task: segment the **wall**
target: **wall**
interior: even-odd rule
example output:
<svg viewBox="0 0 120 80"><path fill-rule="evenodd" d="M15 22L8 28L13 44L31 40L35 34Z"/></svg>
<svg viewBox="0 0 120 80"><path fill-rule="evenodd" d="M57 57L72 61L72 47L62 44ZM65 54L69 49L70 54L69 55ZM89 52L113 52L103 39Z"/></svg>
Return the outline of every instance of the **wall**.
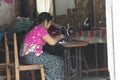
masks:
<svg viewBox="0 0 120 80"><path fill-rule="evenodd" d="M77 30L81 29L83 25L83 23L87 16L91 17L92 27L106 27L106 23L105 12L105 0L73 0L73 1L75 5L75 7L71 7L70 9L69 6L66 10L67 14L63 14L61 13L61 15L56 15L55 20L55 22L59 24L64 25L66 26L68 23L72 26L76 27ZM62 7L63 7L65 6L63 5L68 6L64 4L67 3L69 5L70 5L68 0L68 2L63 1L61 2L57 1L60 3L54 5L56 6L55 8L57 8L56 10L56 12L61 12L57 10L59 10L60 7ZM61 4L63 3L64 5ZM56 1L58 0L54 0ZM58 9L57 7L59 7Z"/></svg>
<svg viewBox="0 0 120 80"><path fill-rule="evenodd" d="M36 0L20 0L20 4L21 8L20 11L21 9L20 14L20 16L25 17L29 17L30 19L34 19L35 18L37 13L36 6Z"/></svg>
<svg viewBox="0 0 120 80"><path fill-rule="evenodd" d="M75 8L75 5L74 0L55 0L56 9L55 7L56 11L55 9L56 12L56 15L62 15L67 14L67 9L71 8ZM68 4L68 2L69 2L69 3ZM62 5L62 6L61 7L61 5Z"/></svg>
<svg viewBox="0 0 120 80"><path fill-rule="evenodd" d="M110 80L120 80L120 37L118 37L120 33L119 27L120 23L119 21L120 15L120 8L119 10L120 4L119 5L120 1L120 0L106 0L106 15L107 31L107 40L108 46L107 44L108 48L108 66L110 73Z"/></svg>
<svg viewBox="0 0 120 80"><path fill-rule="evenodd" d="M106 18L105 11L105 0L93 0L93 4L94 18L94 25L97 27L106 27L106 20L105 16Z"/></svg>
<svg viewBox="0 0 120 80"><path fill-rule="evenodd" d="M7 24L10 24L14 21L15 17L15 11L14 7L15 5L15 1L13 0L0 0L0 26Z"/></svg>

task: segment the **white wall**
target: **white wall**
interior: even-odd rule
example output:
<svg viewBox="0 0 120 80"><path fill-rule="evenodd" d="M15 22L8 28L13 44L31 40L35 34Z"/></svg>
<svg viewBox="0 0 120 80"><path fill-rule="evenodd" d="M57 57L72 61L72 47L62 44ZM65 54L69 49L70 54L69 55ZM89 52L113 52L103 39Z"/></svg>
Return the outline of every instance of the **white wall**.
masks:
<svg viewBox="0 0 120 80"><path fill-rule="evenodd" d="M107 34L107 48L108 52L107 50L108 54L107 53L108 57L108 67L110 75L111 80L115 80L114 71L114 57L112 56L114 56L113 52L114 54L114 50L113 47L114 49L113 44L113 24L112 17L113 19L112 10L112 0L106 0L106 21L107 25L106 23L107 27L106 26Z"/></svg>
<svg viewBox="0 0 120 80"><path fill-rule="evenodd" d="M75 1L73 0L55 0L55 6L56 10L54 11L56 11L56 15L62 15L67 14L67 9L70 8L75 8Z"/></svg>
<svg viewBox="0 0 120 80"><path fill-rule="evenodd" d="M108 66L110 73L110 80L120 80L120 36L119 38L120 34L120 18L119 20L120 16L120 0L106 0L106 12L107 28L107 39L108 47L107 45L108 50L107 48L108 52Z"/></svg>
<svg viewBox="0 0 120 80"><path fill-rule="evenodd" d="M0 5L1 3L0 10L0 26L4 25L5 24L9 24L14 20L15 12L14 4L14 0L13 1L12 3L6 3L4 0L0 0Z"/></svg>
<svg viewBox="0 0 120 80"><path fill-rule="evenodd" d="M114 38L113 36L114 42L113 41L114 44L114 54L115 64L114 62L115 70L115 80L120 80L120 0L115 0L111 1L113 2L113 12L112 10L113 14L113 32Z"/></svg>

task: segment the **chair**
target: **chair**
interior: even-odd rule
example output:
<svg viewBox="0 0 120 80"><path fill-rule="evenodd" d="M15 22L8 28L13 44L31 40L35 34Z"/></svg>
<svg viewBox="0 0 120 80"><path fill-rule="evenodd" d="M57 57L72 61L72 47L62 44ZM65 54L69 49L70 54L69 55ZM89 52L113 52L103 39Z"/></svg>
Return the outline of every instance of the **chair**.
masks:
<svg viewBox="0 0 120 80"><path fill-rule="evenodd" d="M2 57L2 61L0 61L0 73L2 74L5 70L6 72L6 68L5 55L5 51L3 47L2 46L4 45L0 45L0 56ZM0 77L1 80L5 80L6 79L6 75L4 73L4 77ZM2 43L2 42L1 41L1 43ZM0 76L1 76L1 75L0 75Z"/></svg>
<svg viewBox="0 0 120 80"><path fill-rule="evenodd" d="M32 80L35 80L35 76L34 71L36 70L40 70L40 75L41 73L40 77L41 75L41 80L45 80L44 66L42 64L38 65L26 65L20 64L19 59L18 53L17 38L16 33L14 33L10 34L4 33L5 46L6 58L6 62L7 68L6 66L7 74L7 80L11 80L11 70L14 70L15 80L20 80L20 71L31 71L32 75ZM11 63L10 58L11 55L13 55L9 53L11 53L11 49L15 50L12 52L14 53L13 56L14 63ZM11 35L12 35L12 37L8 37ZM11 47L12 46L14 47Z"/></svg>
<svg viewBox="0 0 120 80"><path fill-rule="evenodd" d="M4 63L0 63L0 72L3 72L3 70L6 70L6 64ZM5 80L6 78L6 76L2 77L2 80Z"/></svg>

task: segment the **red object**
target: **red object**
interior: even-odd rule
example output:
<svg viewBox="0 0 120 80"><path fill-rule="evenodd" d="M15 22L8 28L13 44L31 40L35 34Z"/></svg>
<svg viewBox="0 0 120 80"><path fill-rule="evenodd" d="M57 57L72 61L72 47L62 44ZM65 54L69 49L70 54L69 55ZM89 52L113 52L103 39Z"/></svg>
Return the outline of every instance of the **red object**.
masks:
<svg viewBox="0 0 120 80"><path fill-rule="evenodd" d="M102 30L102 38L105 38L106 36L106 30L104 30L106 29Z"/></svg>
<svg viewBox="0 0 120 80"><path fill-rule="evenodd" d="M7 3L13 3L13 0L3 0Z"/></svg>
<svg viewBox="0 0 120 80"><path fill-rule="evenodd" d="M60 32L60 30L53 25L52 24L48 30L49 33L54 36L58 35Z"/></svg>
<svg viewBox="0 0 120 80"><path fill-rule="evenodd" d="M78 36L81 37L82 35L82 31L80 31L79 33L78 31Z"/></svg>
<svg viewBox="0 0 120 80"><path fill-rule="evenodd" d="M94 37L94 32L96 31L92 30L90 32L90 37Z"/></svg>

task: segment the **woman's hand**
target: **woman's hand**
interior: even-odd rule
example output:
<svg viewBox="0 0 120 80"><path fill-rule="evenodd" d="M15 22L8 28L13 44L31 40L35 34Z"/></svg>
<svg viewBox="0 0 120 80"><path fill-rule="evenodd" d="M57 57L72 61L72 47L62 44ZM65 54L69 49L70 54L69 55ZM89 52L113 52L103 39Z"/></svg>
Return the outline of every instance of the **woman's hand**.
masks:
<svg viewBox="0 0 120 80"><path fill-rule="evenodd" d="M53 37L49 35L44 36L43 39L44 40L50 45L54 45L60 40L65 38L66 37L62 34L58 35L54 37Z"/></svg>
<svg viewBox="0 0 120 80"><path fill-rule="evenodd" d="M66 37L62 34L60 34L61 39L62 39Z"/></svg>

